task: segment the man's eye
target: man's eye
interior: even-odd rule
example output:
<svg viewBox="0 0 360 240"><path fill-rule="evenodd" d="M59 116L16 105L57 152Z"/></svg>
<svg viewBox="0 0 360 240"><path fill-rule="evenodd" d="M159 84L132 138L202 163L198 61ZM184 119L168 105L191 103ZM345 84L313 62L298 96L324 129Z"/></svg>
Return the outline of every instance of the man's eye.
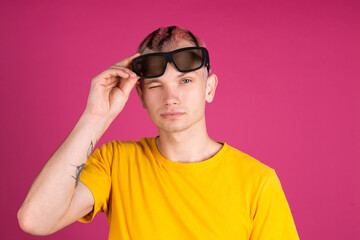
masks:
<svg viewBox="0 0 360 240"><path fill-rule="evenodd" d="M160 87L160 85L155 85L157 86L152 86L148 88L150 89Z"/></svg>
<svg viewBox="0 0 360 240"><path fill-rule="evenodd" d="M182 82L184 83L188 83L192 81L189 79L183 79Z"/></svg>

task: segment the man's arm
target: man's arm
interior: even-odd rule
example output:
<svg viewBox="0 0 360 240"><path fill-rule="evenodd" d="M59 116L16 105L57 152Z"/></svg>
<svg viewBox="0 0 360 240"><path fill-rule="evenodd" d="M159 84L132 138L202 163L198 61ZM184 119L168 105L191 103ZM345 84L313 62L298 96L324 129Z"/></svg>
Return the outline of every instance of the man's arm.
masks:
<svg viewBox="0 0 360 240"><path fill-rule="evenodd" d="M89 189L83 184L79 180L82 169L95 146L98 140L116 117L122 110L127 100L132 89L135 85L138 77L128 68L133 58L139 56L139 54L135 54L113 65L92 79L91 87L86 108L79 120L69 135L47 162L33 183L25 200L18 212L18 218L21 228L26 232L36 235L45 235L50 234L68 225L89 213L93 209L94 203L93 197Z"/></svg>
<svg viewBox="0 0 360 240"><path fill-rule="evenodd" d="M264 239L291 240L299 240L299 238L291 212L290 208L279 180L275 171L271 170L268 175L265 176L260 187L259 192L258 199L254 202L255 214L253 217L253 227L250 240Z"/></svg>

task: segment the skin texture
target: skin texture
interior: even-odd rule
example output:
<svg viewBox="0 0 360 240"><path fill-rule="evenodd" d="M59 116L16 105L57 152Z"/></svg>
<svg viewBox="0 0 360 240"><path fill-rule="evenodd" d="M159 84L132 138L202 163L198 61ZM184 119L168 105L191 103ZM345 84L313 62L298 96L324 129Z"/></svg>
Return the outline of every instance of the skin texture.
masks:
<svg viewBox="0 0 360 240"><path fill-rule="evenodd" d="M215 154L222 146L208 137L206 129L205 114L205 104L213 101L214 96L218 80L214 73L207 77L207 70L203 68L198 70L187 73L179 73L172 64L168 63L165 73L161 77L150 79L143 79L142 86L136 85L137 92L144 108L147 110L151 119L157 127L159 132L159 137L157 140L158 147L161 153L170 160L181 162L194 162L206 160ZM195 46L187 40L181 40L163 49L163 53L181 48ZM156 51L145 49L143 54L151 53ZM176 115L170 115L175 113L180 113Z"/></svg>
<svg viewBox="0 0 360 240"><path fill-rule="evenodd" d="M142 92L138 91L140 99L144 108L146 108L151 119L161 132L170 132L168 133L183 131L187 129L204 118L205 104L207 100L205 84L207 81L203 79L203 73L204 69L201 69L187 73L178 72L172 64L168 63L165 74L157 78L148 79L144 79L143 82ZM174 46L163 50L168 51L184 47L193 46L185 40ZM168 118L163 115L171 112L178 112L183 114L180 117ZM144 54L152 52L144 50Z"/></svg>

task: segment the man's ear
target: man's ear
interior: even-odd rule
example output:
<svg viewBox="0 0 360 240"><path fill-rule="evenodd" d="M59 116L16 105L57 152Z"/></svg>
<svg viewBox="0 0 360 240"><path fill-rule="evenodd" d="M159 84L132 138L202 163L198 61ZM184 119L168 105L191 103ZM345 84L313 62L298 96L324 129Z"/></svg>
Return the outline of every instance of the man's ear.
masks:
<svg viewBox="0 0 360 240"><path fill-rule="evenodd" d="M210 103L213 101L216 89L218 83L218 79L216 75L215 74L211 74L208 78L206 82L206 101Z"/></svg>
<svg viewBox="0 0 360 240"><path fill-rule="evenodd" d="M136 91L139 97L143 107L144 108L146 109L146 106L144 102L143 97L142 86L140 84L136 84L135 87L136 87Z"/></svg>

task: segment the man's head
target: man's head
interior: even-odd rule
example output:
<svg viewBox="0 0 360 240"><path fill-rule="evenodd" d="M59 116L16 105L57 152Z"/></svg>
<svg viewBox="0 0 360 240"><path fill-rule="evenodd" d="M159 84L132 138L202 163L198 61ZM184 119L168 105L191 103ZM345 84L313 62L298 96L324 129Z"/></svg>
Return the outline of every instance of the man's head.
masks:
<svg viewBox="0 0 360 240"><path fill-rule="evenodd" d="M213 74L209 75L208 69L205 65L198 69L188 72L180 72L172 62L166 62L166 70L161 76L150 78L144 78L140 80L140 84L135 87L142 103L143 107L147 109L150 117L157 126L160 132L162 130L169 132L181 131L197 124L205 124L205 103L213 100L214 95L217 84L217 77ZM151 33L142 41L137 50L142 55L161 52L163 53L190 47L205 47L204 42L187 30L176 26L160 28Z"/></svg>

